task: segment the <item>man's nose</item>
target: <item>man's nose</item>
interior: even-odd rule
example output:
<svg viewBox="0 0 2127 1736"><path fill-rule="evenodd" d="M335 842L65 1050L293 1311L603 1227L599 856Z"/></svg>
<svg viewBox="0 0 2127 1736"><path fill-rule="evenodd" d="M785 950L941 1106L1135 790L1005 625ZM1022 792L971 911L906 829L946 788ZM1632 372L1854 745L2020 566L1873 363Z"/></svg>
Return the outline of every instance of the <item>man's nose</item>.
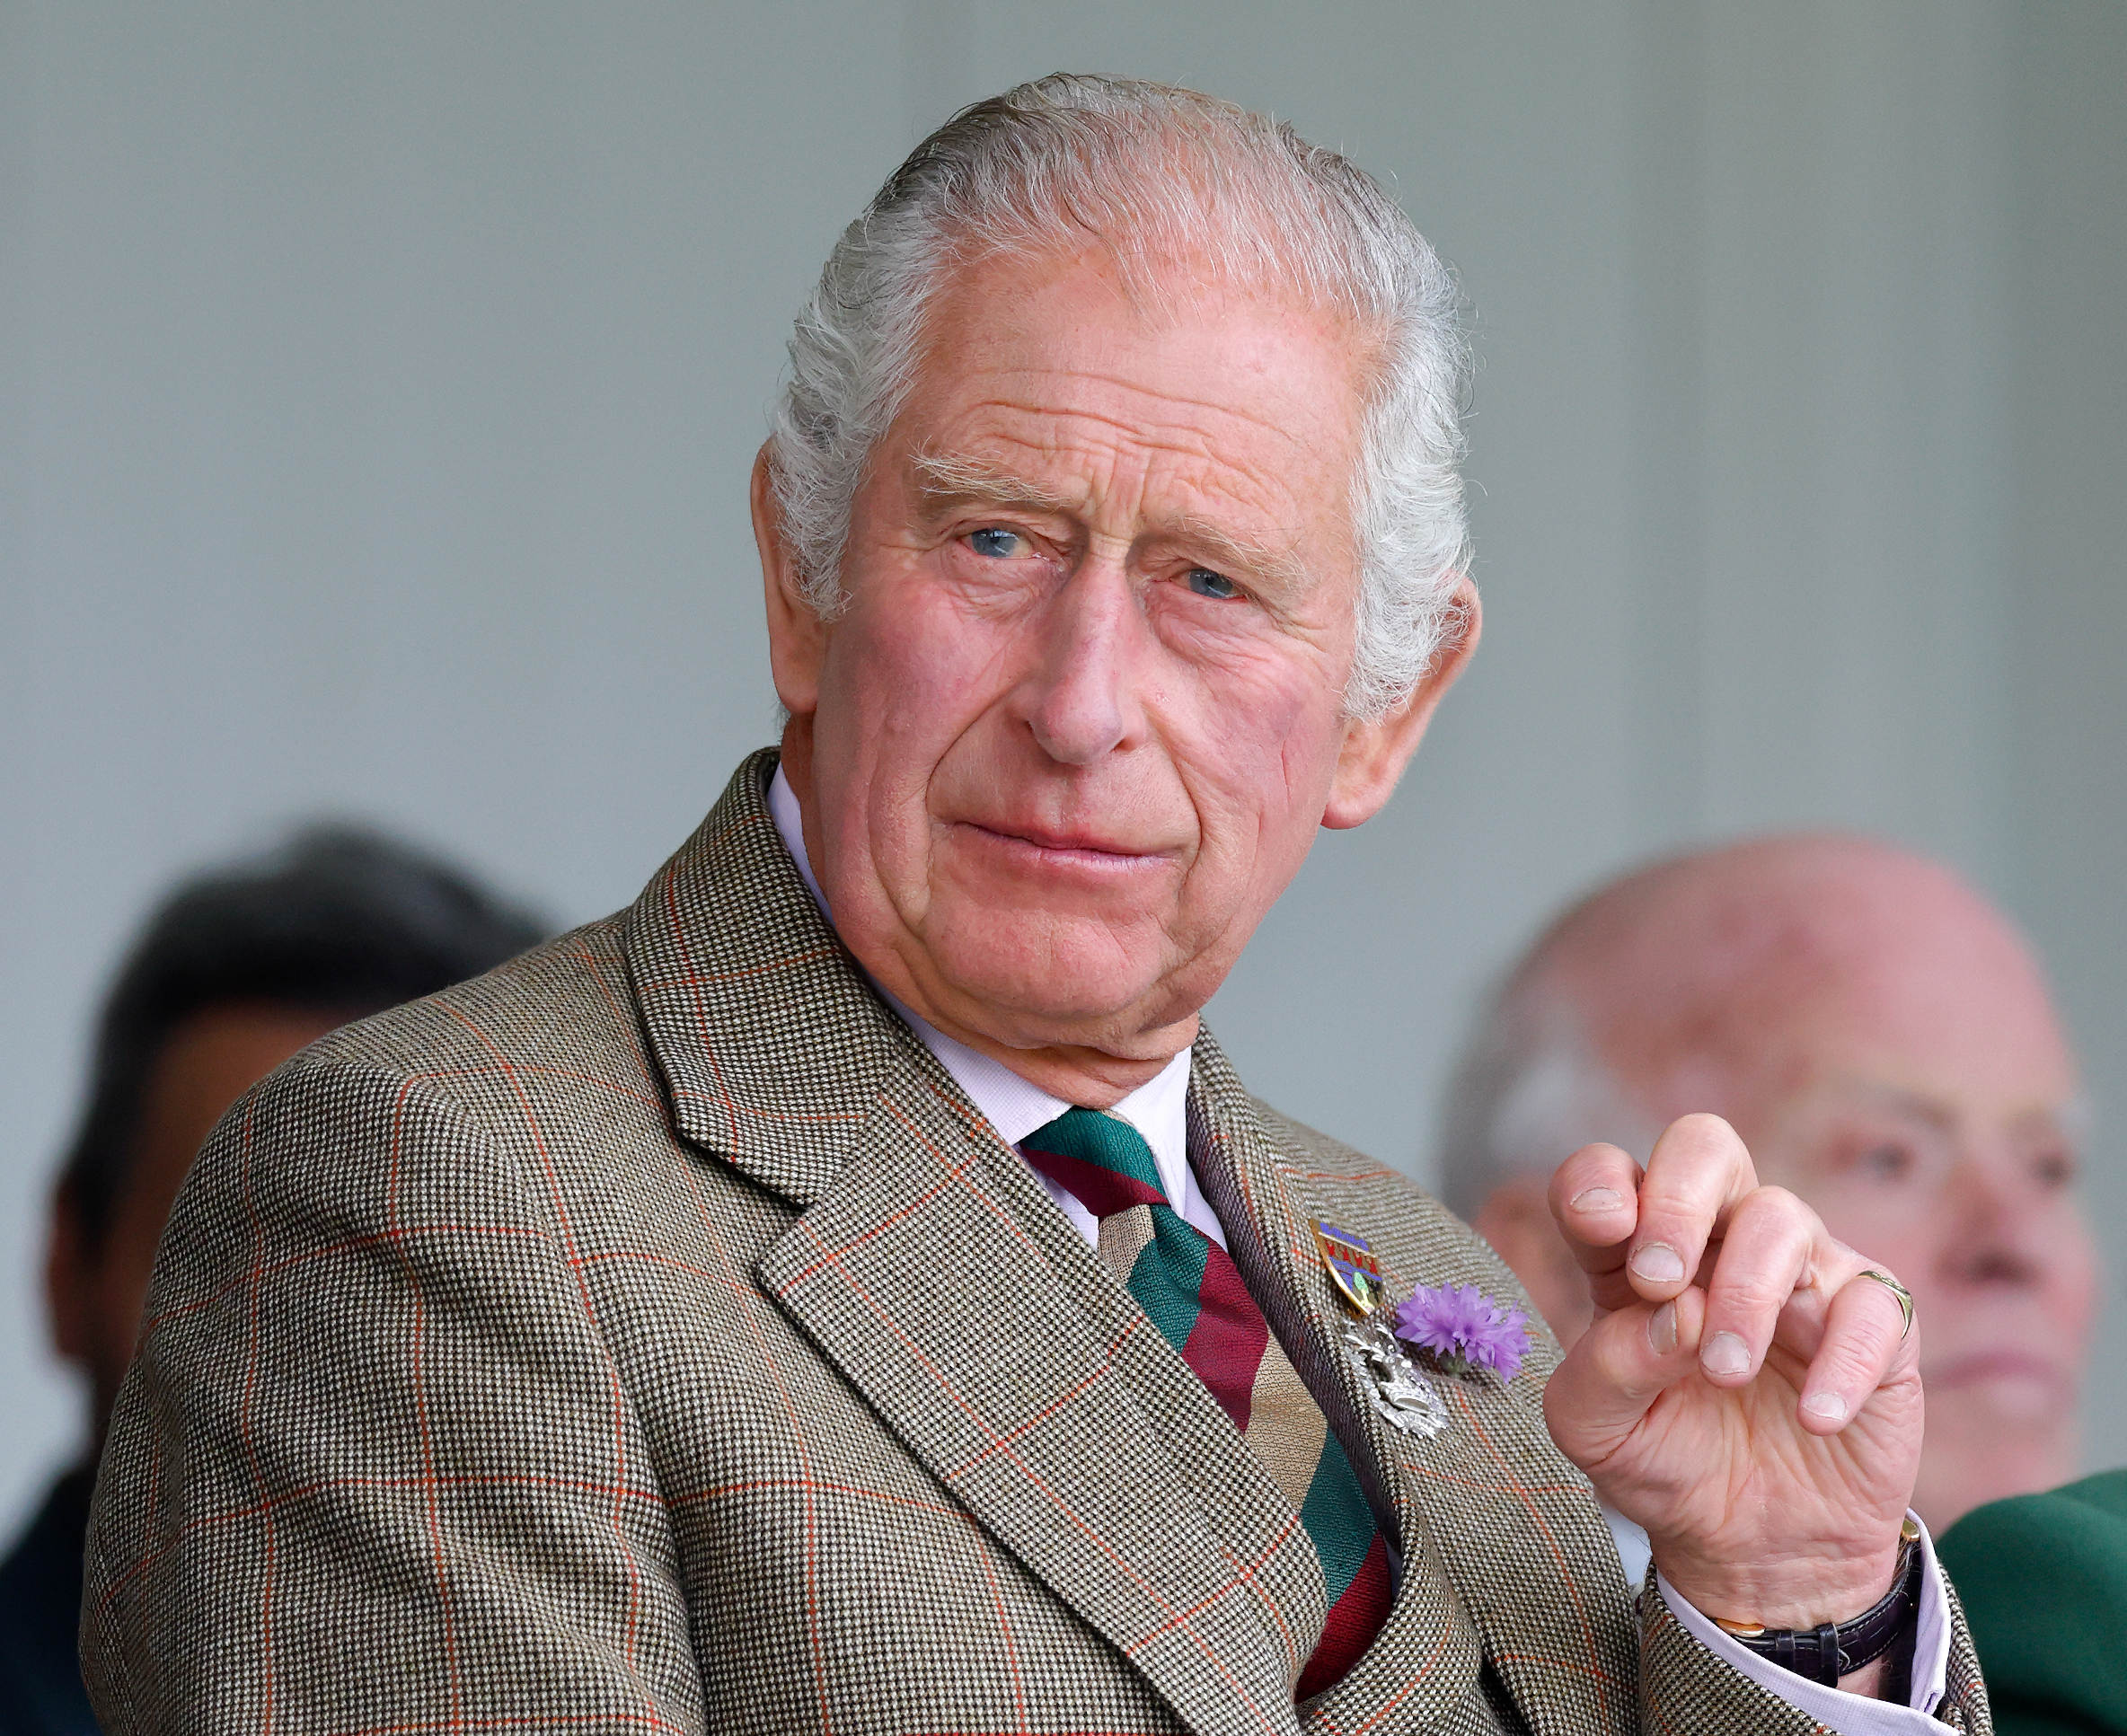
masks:
<svg viewBox="0 0 2127 1736"><path fill-rule="evenodd" d="M1969 1286L2029 1288L2043 1282L2050 1262L2038 1195L2028 1183L2018 1186L2018 1176L2001 1175L1981 1161L1968 1158L1959 1164L1949 1183L1956 1206L1956 1230L1945 1254L1949 1275Z"/></svg>
<svg viewBox="0 0 2127 1736"><path fill-rule="evenodd" d="M1057 590L1037 621L1042 638L1037 665L1020 688L1019 705L1035 741L1050 758L1064 764L1089 765L1143 738L1144 720L1140 688L1149 628L1127 573L1120 565L1089 562Z"/></svg>

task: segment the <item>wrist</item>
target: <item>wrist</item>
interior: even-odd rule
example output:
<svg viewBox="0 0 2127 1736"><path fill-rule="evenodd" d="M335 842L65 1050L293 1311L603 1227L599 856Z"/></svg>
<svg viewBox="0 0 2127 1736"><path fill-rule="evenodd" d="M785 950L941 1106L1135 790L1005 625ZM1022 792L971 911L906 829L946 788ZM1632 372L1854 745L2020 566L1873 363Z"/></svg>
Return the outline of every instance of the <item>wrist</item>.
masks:
<svg viewBox="0 0 2127 1736"><path fill-rule="evenodd" d="M1655 1564L1672 1589L1705 1616L1725 1626L1799 1630L1850 1621L1875 1605L1893 1587L1901 1562L1901 1537L1894 1529L1884 1547L1835 1561L1807 1559L1789 1561L1708 1562L1686 1552L1654 1547Z"/></svg>
<svg viewBox="0 0 2127 1736"><path fill-rule="evenodd" d="M1905 1698L1909 1693L1922 1562L1919 1526L1909 1520L1902 1528L1899 1554L1890 1589L1871 1607L1852 1618L1796 1628L1712 1618L1732 1641L1811 1680L1863 1696Z"/></svg>

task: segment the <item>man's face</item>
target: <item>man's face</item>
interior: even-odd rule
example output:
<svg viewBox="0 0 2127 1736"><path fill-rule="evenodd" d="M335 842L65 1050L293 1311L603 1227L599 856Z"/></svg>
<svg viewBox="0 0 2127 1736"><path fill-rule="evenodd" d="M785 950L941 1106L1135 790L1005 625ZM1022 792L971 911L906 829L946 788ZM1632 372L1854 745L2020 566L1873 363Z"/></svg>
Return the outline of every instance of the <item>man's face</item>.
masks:
<svg viewBox="0 0 2127 1736"><path fill-rule="evenodd" d="M1762 1175L1806 1198L1838 1238L1892 1268L1912 1291L1922 1326L1922 1370L1928 1402L1928 1439L1915 1504L1934 1525L1946 1524L1981 1502L2058 1485L2078 1474L2076 1410L2096 1299L2095 1245L2073 1188L2078 1159L2068 1110L2074 1082L2061 1044L2010 1033L1992 1053L1893 1050L1821 1055L1808 1084L1776 1109L1754 1145Z"/></svg>
<svg viewBox="0 0 2127 1736"><path fill-rule="evenodd" d="M1894 1272L1915 1296L1928 1403L1928 1439L1914 1505L1937 1527L1981 1502L2057 1485L2078 1472L2076 1408L2096 1299L2095 1245L2074 1190L2076 1071L2042 981L2020 946L1989 912L1917 885L1911 920L1884 913L1875 941L1856 940L1842 964L1786 994L1752 996L1720 1046L1734 1058L1747 1043L1756 1063L1680 1064L1647 1097L1664 1109L1687 1097L1727 1115L1752 1150L1761 1179L1790 1188L1817 1211L1835 1237Z"/></svg>
<svg viewBox="0 0 2127 1736"><path fill-rule="evenodd" d="M825 628L780 601L773 538L766 539L779 692L793 714L784 762L806 815L808 849L845 941L885 987L963 1041L1021 1052L1063 1044L1142 1061L1172 1053L1324 824L1355 824L1381 805L1459 660L1453 657L1408 708L1377 725L1347 724L1340 702L1352 659L1358 563L1351 525L1364 356L1347 328L1306 311L1206 291L1164 316L1135 304L1098 258L990 264L955 284L933 315L917 381L854 503L843 613Z"/></svg>

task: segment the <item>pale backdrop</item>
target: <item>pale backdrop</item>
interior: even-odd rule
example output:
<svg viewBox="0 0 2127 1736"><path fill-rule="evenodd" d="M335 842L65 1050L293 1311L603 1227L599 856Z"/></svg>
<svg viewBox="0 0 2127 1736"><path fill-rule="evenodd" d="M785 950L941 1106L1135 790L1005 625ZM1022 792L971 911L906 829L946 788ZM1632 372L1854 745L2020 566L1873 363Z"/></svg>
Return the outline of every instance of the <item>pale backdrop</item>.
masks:
<svg viewBox="0 0 2127 1736"><path fill-rule="evenodd" d="M1328 838L1213 1011L1258 1090L1423 1177L1442 1071L1480 987L1545 912L1574 890L1649 852L1746 829L1825 823L1874 828L1959 863L2034 930L2082 1037L2102 1111L2093 1192L2119 1256L2127 1073L2127 10L2115 4L163 4L0 0L0 1526L74 1446L75 1397L44 1353L35 1277L45 1187L74 1107L92 999L145 903L173 873L313 813L367 815L445 846L569 922L626 902L772 724L743 489L792 310L834 233L914 139L958 103L1058 66L1173 77L1285 115L1383 175L1463 275L1481 349L1471 468L1487 644L1393 806L1363 833ZM2127 1458L2116 1306L2091 1439L2094 1464Z"/></svg>

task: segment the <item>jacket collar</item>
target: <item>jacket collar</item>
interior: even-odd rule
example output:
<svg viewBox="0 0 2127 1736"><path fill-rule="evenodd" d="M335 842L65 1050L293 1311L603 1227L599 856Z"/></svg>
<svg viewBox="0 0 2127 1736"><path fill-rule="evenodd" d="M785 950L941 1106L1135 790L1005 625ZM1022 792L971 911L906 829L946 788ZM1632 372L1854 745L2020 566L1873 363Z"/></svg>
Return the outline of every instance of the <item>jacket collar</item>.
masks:
<svg viewBox="0 0 2127 1736"><path fill-rule="evenodd" d="M660 869L623 918L622 945L651 1054L664 1081L675 1128L685 1139L801 1207L816 1202L848 1163L872 1112L879 1078L907 1038L905 1029L870 990L861 971L814 903L774 828L764 793L778 754L765 748L743 761L722 796L688 842Z"/></svg>

